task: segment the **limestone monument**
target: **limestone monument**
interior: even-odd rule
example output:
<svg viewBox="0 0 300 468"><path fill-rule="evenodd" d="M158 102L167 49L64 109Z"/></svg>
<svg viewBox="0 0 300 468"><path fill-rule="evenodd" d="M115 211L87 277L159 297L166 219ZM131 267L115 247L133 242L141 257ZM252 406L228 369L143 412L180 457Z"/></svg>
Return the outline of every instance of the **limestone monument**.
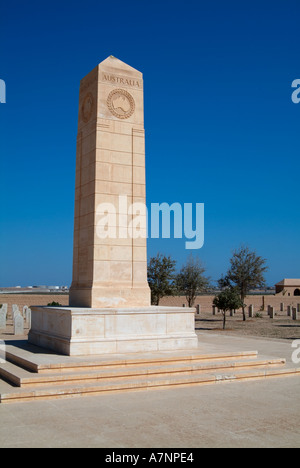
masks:
<svg viewBox="0 0 300 468"><path fill-rule="evenodd" d="M70 292L70 305L77 307L109 307L150 306L150 292L147 280L147 262L146 237L132 238L126 230L127 206L137 202L145 205L145 147L142 73L113 57L109 57L83 79L80 86L76 173L75 217L73 270L73 280ZM101 214L97 213L97 207L106 203L116 207L116 212L123 209L119 207L120 195L126 201L123 212L117 213L117 228L124 228L120 235L120 229L116 229L115 238L97 235L97 225L101 220Z"/></svg>
<svg viewBox="0 0 300 468"><path fill-rule="evenodd" d="M73 279L70 291L70 306L58 308L44 307L32 307L32 320L29 342L69 355L83 355L188 349L198 348L198 341L195 332L195 310L191 308L155 307L150 306L150 291L147 281L145 155L143 74L114 57L110 56L86 76L80 83L76 171L75 216L74 234ZM134 225L139 218L139 226Z"/></svg>

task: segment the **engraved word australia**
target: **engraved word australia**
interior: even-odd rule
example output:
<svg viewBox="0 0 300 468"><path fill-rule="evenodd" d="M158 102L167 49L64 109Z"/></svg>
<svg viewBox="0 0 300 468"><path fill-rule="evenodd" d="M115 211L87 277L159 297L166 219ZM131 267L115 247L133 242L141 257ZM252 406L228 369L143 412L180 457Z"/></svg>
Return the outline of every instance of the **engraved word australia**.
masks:
<svg viewBox="0 0 300 468"><path fill-rule="evenodd" d="M140 88L141 86L139 80L135 79L122 77L115 75L111 74L107 74L103 73L102 76L102 80L105 82L109 82L112 84L116 84L134 87Z"/></svg>

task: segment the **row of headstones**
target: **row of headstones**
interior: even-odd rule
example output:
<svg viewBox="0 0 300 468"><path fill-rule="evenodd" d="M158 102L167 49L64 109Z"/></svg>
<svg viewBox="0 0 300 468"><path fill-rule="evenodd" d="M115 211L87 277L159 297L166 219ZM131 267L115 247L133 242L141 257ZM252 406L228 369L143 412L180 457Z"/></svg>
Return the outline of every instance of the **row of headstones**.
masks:
<svg viewBox="0 0 300 468"><path fill-rule="evenodd" d="M212 309L213 315L217 315L215 314L222 312L215 306L214 305ZM201 305L197 304L199 305L196 305L196 314L199 315L200 315L201 311ZM231 310L230 313L231 317L232 315L233 317L236 312L236 310ZM186 307L185 303L184 305L183 303L183 307Z"/></svg>
<svg viewBox="0 0 300 468"><path fill-rule="evenodd" d="M196 314L199 315L200 315L201 311L201 305L197 304L199 305L196 305ZM216 315L217 311L218 313L222 312L215 306L213 306L212 311L213 311L213 315ZM233 311L232 309L231 314L232 317L236 312L235 310ZM183 304L183 307L186 307L186 304Z"/></svg>
<svg viewBox="0 0 300 468"><path fill-rule="evenodd" d="M287 306L287 316L293 318L293 320L297 320L299 319L300 309L300 304L298 304L297 307ZM275 308L271 306L268 306L268 314L272 319L275 317L276 313ZM253 318L254 316L254 305L249 305L248 310L249 318ZM215 306L213 306L212 311L213 315L217 315L216 314L221 311ZM230 312L230 316L234 316L236 312L235 310L231 310ZM280 306L280 311L284 311L284 305L282 302ZM200 306L197 306L197 314L200 314L201 308Z"/></svg>
<svg viewBox="0 0 300 468"><path fill-rule="evenodd" d="M14 335L24 335L24 329L26 323L27 328L31 329L31 310L28 306L24 306L21 314L18 305L12 304L12 315L13 323ZM0 329L6 329L6 324L7 318L8 308L7 304L3 304L0 310Z"/></svg>
<svg viewBox="0 0 300 468"><path fill-rule="evenodd" d="M221 312L222 311L215 306L213 306L212 309L212 314L215 315L216 315L216 314ZM236 314L236 310L230 310L230 316L232 317Z"/></svg>
<svg viewBox="0 0 300 468"><path fill-rule="evenodd" d="M296 307L290 306L292 305L287 306L287 315L288 317L292 317L293 320L297 320L299 319L300 309L300 304L296 304L298 305ZM268 306L268 314L272 319L276 315L275 308L271 306ZM282 302L280 306L280 311L283 312L284 310L284 305Z"/></svg>

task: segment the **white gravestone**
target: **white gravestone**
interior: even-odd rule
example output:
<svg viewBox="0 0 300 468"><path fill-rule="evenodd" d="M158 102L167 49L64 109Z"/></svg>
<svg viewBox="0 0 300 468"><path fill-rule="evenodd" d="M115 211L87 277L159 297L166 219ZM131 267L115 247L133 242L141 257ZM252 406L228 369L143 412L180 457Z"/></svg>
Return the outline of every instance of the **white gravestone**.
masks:
<svg viewBox="0 0 300 468"><path fill-rule="evenodd" d="M22 316L20 310L19 311L18 307L14 309L13 312L13 319L14 321L15 317L19 315Z"/></svg>
<svg viewBox="0 0 300 468"><path fill-rule="evenodd" d="M24 320L21 314L16 314L13 321L14 323L14 335L18 336L19 335L24 335Z"/></svg>
<svg viewBox="0 0 300 468"><path fill-rule="evenodd" d="M28 328L31 329L31 309L27 307L25 314L25 320Z"/></svg>
<svg viewBox="0 0 300 468"><path fill-rule="evenodd" d="M7 315L6 311L1 308L0 311L0 329L6 329L6 321Z"/></svg>
<svg viewBox="0 0 300 468"><path fill-rule="evenodd" d="M4 341L2 340L0 340L0 364L6 362L6 346Z"/></svg>

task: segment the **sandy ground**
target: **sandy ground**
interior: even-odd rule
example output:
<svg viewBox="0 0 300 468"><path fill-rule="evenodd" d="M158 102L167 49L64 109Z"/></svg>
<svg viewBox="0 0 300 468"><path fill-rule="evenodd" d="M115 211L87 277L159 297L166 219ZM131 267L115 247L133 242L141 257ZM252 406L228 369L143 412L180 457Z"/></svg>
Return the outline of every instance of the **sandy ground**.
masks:
<svg viewBox="0 0 300 468"><path fill-rule="evenodd" d="M232 318L228 312L226 316L226 328L223 332L223 316L221 312L214 317L211 312L201 312L200 316L196 316L196 331L211 331L226 334L231 334L245 336L253 336L271 338L284 339L291 340L300 339L300 320L293 321L291 317L287 317L287 313L278 313L274 319L270 319L266 312L262 312L262 317L247 318L246 322L243 321L242 313L238 313Z"/></svg>

